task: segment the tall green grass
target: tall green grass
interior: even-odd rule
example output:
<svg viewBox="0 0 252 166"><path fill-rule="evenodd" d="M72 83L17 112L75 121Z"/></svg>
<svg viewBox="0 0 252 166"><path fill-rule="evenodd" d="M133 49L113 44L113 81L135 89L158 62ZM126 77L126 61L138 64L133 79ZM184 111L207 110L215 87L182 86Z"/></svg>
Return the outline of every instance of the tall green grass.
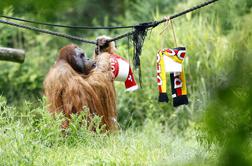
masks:
<svg viewBox="0 0 252 166"><path fill-rule="evenodd" d="M115 133L109 134L91 132L85 128L85 125L79 126L79 121L86 122L79 117L73 117L73 120L66 134L61 132L60 125L63 119L60 117L54 118L43 108L30 109L27 104L27 111L24 115L16 112L15 108L6 106L5 100L1 98L0 106L2 110L0 116L0 165L168 165L178 165L195 162L204 164L211 162L207 160L209 157L207 150L196 141L196 133L193 131L188 131L182 135L174 135L169 129L154 121L150 120L146 120L142 129L132 128L125 131L119 131Z"/></svg>

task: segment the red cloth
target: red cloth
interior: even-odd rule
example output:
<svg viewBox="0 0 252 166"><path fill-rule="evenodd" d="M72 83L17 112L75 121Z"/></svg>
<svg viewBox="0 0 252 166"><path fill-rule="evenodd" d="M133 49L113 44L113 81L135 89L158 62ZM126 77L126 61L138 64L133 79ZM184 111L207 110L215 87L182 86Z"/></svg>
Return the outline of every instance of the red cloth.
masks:
<svg viewBox="0 0 252 166"><path fill-rule="evenodd" d="M138 87L134 78L134 76L131 68L127 60L123 58L116 54L112 54L110 58L111 66L111 68L114 74L116 82L117 81L124 81L125 83L125 87L127 91L134 91L138 89Z"/></svg>

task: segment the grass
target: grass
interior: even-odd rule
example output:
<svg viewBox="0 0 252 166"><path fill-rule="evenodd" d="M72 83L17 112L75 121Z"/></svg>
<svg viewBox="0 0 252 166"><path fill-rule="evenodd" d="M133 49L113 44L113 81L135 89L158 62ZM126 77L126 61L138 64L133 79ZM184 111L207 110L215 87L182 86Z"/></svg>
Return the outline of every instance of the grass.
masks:
<svg viewBox="0 0 252 166"><path fill-rule="evenodd" d="M73 122L68 131L69 135L64 137L59 127L62 119L61 117L56 118L52 118L44 108L36 108L21 114L15 112L15 108L6 106L2 98L1 107L2 109L0 117L0 165L181 165L195 162L203 164L209 163L209 149L198 143L197 139L196 130L189 129L178 135L174 135L174 132L153 120L146 120L142 128L132 128L125 130L121 130L115 133L107 134L90 132L84 127L79 126L80 117L75 117Z"/></svg>

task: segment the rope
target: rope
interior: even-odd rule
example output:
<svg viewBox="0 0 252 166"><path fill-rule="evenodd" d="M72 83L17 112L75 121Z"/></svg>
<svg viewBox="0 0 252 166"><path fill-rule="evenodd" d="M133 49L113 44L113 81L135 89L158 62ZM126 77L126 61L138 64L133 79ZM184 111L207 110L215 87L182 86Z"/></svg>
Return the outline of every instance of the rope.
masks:
<svg viewBox="0 0 252 166"><path fill-rule="evenodd" d="M118 40L125 37L133 36L132 38L134 46L134 64L135 68L137 68L139 73L139 77L140 87L142 87L140 57L142 50L143 43L148 31L149 30L154 28L160 24L166 22L183 15L208 5L217 1L219 0L210 0L208 1L203 3L176 14L158 21L147 22L141 23L137 25L126 26L106 27L102 27L80 26L72 26L55 24L38 22L39 21L33 21L12 17L6 16L2 16L2 17L19 21L50 26L70 28L95 29L110 29L129 28L133 28L135 29L131 31L118 36L111 39L104 44L108 44L110 42ZM83 39L79 37L57 32L36 28L38 27L33 27L15 23L9 21L3 20L0 19L0 23L2 23L10 25L21 28L35 31L52 35L62 37L69 39L91 44L95 44L98 45L98 41L92 41ZM175 41L175 33L173 27L172 27Z"/></svg>
<svg viewBox="0 0 252 166"><path fill-rule="evenodd" d="M34 27L24 25L20 24L18 24L4 20L1 20L0 18L0 23L11 25L16 27L26 29L35 31L48 34L61 37L66 38L72 40L74 40L86 43L92 44L96 44L96 41L85 40L85 39L75 36L72 36L67 34L51 31L43 29L41 29Z"/></svg>
<svg viewBox="0 0 252 166"><path fill-rule="evenodd" d="M171 20L178 17L186 14L193 11L201 8L211 4L219 0L210 0L208 1L203 3L195 6L186 10L171 16L170 17L169 19ZM157 22L159 24L160 24L167 21L168 20L164 18L164 19Z"/></svg>
<svg viewBox="0 0 252 166"><path fill-rule="evenodd" d="M176 35L173 25L172 20L169 20L171 27L174 41L175 46L178 47L177 42Z"/></svg>
<svg viewBox="0 0 252 166"><path fill-rule="evenodd" d="M1 16L10 19L14 19L18 21L28 22L30 23L46 25L51 26L65 27L88 29L110 29L129 28L134 28L134 30L118 36L111 39L106 42L109 42L119 40L119 39L130 36L135 34L136 30L140 28L148 30L149 28L153 28L157 26L162 23L166 22L167 20L168 19L163 19L159 21L156 21L141 23L137 25L124 26L106 27L100 27L80 26L71 26L54 24L38 22L36 21L25 20L23 19L6 16ZM75 40L86 43L93 44L97 44L96 41L85 40L85 39L76 36L72 36L67 34L56 32L29 26L24 25L15 23L9 21L1 20L0 18L0 23L2 23L10 25L21 28L35 31L52 35L66 38L71 40ZM219 0L210 0L208 1L193 7L181 12L171 16L168 18L171 20L178 17L208 5L217 1Z"/></svg>
<svg viewBox="0 0 252 166"><path fill-rule="evenodd" d="M156 26L157 25L159 24L168 21L165 19L161 20L157 22L151 22L142 23L138 25L119 26L78 26L66 25L56 24L40 22L41 21L29 20L20 18L9 16L1 15L0 17L7 18L5 19L10 19L18 21L30 23L34 24L50 26L55 27L67 28L76 29L122 29L133 28L138 26L142 26L142 24L150 24L146 26L153 26L152 23ZM201 8L219 0L211 0L206 2L189 9L182 12L174 15L169 18L172 19L173 19L180 16L197 9Z"/></svg>
<svg viewBox="0 0 252 166"><path fill-rule="evenodd" d="M208 1L193 7L181 12L176 14L169 17L169 20L171 20L183 15L187 14L188 13L203 7L211 4L219 0L210 0ZM153 28L162 23L166 22L167 20L167 18L165 18L159 21L155 21L151 22L142 23L136 26L136 27L139 26L144 26L147 30L147 28L151 28L151 27ZM128 32L124 34L118 36L109 40L108 42L109 42L113 41L118 40L127 36L135 34L134 33L134 31L130 31L132 32Z"/></svg>
<svg viewBox="0 0 252 166"><path fill-rule="evenodd" d="M8 16L2 15L0 17L4 18L18 21L23 22L35 24L40 25L42 25L54 27L66 28L75 29L120 29L133 28L134 26L135 25L125 26L77 26L67 25L55 24L42 22L31 20L23 19L15 17Z"/></svg>
<svg viewBox="0 0 252 166"><path fill-rule="evenodd" d="M108 42L110 42L118 40L123 38L126 37L130 36L134 34L134 31L129 31L131 32L128 32L124 34L118 36L107 41Z"/></svg>

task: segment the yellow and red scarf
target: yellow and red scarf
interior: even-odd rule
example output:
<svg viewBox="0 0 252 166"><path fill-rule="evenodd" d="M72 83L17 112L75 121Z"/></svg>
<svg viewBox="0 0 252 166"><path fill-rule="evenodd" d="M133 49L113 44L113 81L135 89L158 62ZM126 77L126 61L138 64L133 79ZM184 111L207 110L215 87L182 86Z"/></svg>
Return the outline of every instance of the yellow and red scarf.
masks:
<svg viewBox="0 0 252 166"><path fill-rule="evenodd" d="M177 106L185 104L188 104L187 91L186 87L186 83L183 65L182 64L186 54L186 50L185 47L177 47L179 48L169 49L164 49L159 51L157 55L157 79L159 91L159 102L168 102L168 98L166 88L167 90L166 84L167 86L166 79L166 72L170 72L171 89L173 101L173 106Z"/></svg>

